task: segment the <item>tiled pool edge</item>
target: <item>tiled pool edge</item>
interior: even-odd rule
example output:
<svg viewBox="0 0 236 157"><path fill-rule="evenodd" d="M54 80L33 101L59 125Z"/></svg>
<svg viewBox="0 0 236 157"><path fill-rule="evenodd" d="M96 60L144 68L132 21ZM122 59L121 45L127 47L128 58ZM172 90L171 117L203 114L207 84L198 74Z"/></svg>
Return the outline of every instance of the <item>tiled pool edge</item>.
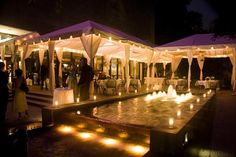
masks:
<svg viewBox="0 0 236 157"><path fill-rule="evenodd" d="M161 130L160 131L157 127L156 129L151 129L150 134L150 154L155 155L166 154L170 156L177 156L182 154L185 147L189 145L191 143L197 140L200 140L205 138L209 138L209 134L211 133L213 116L214 104L212 103L213 99L214 101L215 93L201 108L188 122L186 125L176 132L168 132Z"/></svg>

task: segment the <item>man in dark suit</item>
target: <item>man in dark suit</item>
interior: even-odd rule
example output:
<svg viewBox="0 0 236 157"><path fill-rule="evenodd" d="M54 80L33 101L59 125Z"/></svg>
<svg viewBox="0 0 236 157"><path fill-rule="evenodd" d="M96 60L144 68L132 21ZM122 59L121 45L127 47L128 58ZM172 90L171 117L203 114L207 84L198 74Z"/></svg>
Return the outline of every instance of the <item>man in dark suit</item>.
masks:
<svg viewBox="0 0 236 157"><path fill-rule="evenodd" d="M80 69L80 79L78 84L79 88L80 96L80 100L85 100L89 99L89 92L90 82L93 80L94 74L92 67L87 64L87 59L85 58L81 58Z"/></svg>
<svg viewBox="0 0 236 157"><path fill-rule="evenodd" d="M5 71L4 70L5 64L2 62L0 62L0 125L3 125L5 122L7 107L9 93L8 88L8 73Z"/></svg>

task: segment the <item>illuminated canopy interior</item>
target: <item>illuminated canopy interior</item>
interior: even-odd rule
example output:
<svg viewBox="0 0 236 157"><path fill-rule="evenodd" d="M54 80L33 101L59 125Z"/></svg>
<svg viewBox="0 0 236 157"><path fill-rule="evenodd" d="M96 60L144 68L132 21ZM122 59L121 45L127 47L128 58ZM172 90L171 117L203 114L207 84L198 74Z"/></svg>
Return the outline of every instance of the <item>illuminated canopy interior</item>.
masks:
<svg viewBox="0 0 236 157"><path fill-rule="evenodd" d="M204 62L204 58L208 57L211 58L216 58L229 57L231 62L233 66L231 83L234 91L235 89L236 91L236 74L235 76L236 70L236 50L235 52L236 44L236 39L225 36L215 37L214 34L197 34L172 42L156 47L155 48L156 51L160 53L164 53L172 57L172 72L176 70L181 60L181 58L186 58L188 59L189 67L188 82L190 83L191 75L191 68L192 60L193 58L197 58L200 70L200 80L202 80L202 71ZM174 76L172 73L172 77Z"/></svg>

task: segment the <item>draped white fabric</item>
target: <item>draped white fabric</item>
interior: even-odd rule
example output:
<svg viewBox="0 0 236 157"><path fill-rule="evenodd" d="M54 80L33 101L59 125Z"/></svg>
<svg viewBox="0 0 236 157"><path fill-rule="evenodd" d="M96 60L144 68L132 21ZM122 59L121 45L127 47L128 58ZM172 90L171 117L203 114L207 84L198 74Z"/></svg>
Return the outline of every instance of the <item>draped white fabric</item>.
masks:
<svg viewBox="0 0 236 157"><path fill-rule="evenodd" d="M167 62L163 62L163 71L164 71L163 75L165 78L166 72L166 68Z"/></svg>
<svg viewBox="0 0 236 157"><path fill-rule="evenodd" d="M191 75L191 68L193 57L192 51L189 51L188 53L187 51L188 61L189 66L188 71L188 89L190 89Z"/></svg>
<svg viewBox="0 0 236 157"><path fill-rule="evenodd" d="M45 50L46 49L39 49L39 61L41 67L42 65L44 56Z"/></svg>
<svg viewBox="0 0 236 157"><path fill-rule="evenodd" d="M153 51L147 50L146 49L147 57L147 76L146 74L147 78L147 87L149 87L150 81L150 67L151 61L153 57Z"/></svg>
<svg viewBox="0 0 236 157"><path fill-rule="evenodd" d="M232 70L231 81L231 85L233 88L234 82L235 70L234 59L234 54L233 53L229 55L230 60L232 65Z"/></svg>
<svg viewBox="0 0 236 157"><path fill-rule="evenodd" d="M134 70L133 68L134 72L134 79L136 79L136 63L137 65L136 61L132 62L134 63Z"/></svg>
<svg viewBox="0 0 236 157"><path fill-rule="evenodd" d="M205 58L204 60L204 55L205 54L201 53L197 56L197 60L200 70L200 80L203 80L203 70L204 62Z"/></svg>
<svg viewBox="0 0 236 157"><path fill-rule="evenodd" d="M120 58L121 62L121 72L122 80L124 80L125 76L124 70L125 66L125 58L123 57L124 58Z"/></svg>
<svg viewBox="0 0 236 157"><path fill-rule="evenodd" d="M29 44L27 44L23 46L23 52L21 54L21 63L23 74L23 75L26 79L26 72L25 59L27 59L30 55L31 54L33 49L32 48L27 45Z"/></svg>
<svg viewBox="0 0 236 157"><path fill-rule="evenodd" d="M49 81L50 85L49 86L49 90L53 93L55 86L55 76L54 61L54 54L55 46L55 42L51 41L48 42L49 59Z"/></svg>
<svg viewBox="0 0 236 157"><path fill-rule="evenodd" d="M95 56L99 47L101 41L101 37L97 36L93 34L89 34L91 35L82 35L80 38L84 48L88 56L89 56L90 62L91 64L93 61L93 59ZM91 66L93 66L92 63Z"/></svg>
<svg viewBox="0 0 236 157"><path fill-rule="evenodd" d="M1 60L4 61L5 55L5 45L4 45L0 47L1 49L0 48L1 52Z"/></svg>
<svg viewBox="0 0 236 157"><path fill-rule="evenodd" d="M172 74L171 78L173 79L174 78L174 74L176 71L182 59L182 56L173 56L172 59L171 66Z"/></svg>
<svg viewBox="0 0 236 157"><path fill-rule="evenodd" d="M111 56L109 55L105 55L104 58L104 63L103 67L104 65L103 70L104 72L108 77L109 73L110 62Z"/></svg>
<svg viewBox="0 0 236 157"><path fill-rule="evenodd" d="M140 80L144 79L143 78L143 69L142 71L143 67L143 64L142 63L138 64L140 65Z"/></svg>
<svg viewBox="0 0 236 157"><path fill-rule="evenodd" d="M232 78L233 82L232 83L232 87L233 91L236 91L236 51L234 47L233 52L233 67Z"/></svg>
<svg viewBox="0 0 236 157"><path fill-rule="evenodd" d="M130 45L126 44L124 45L125 53L125 69L126 83L126 92L129 92L130 76L129 75L129 65L130 51Z"/></svg>
<svg viewBox="0 0 236 157"><path fill-rule="evenodd" d="M59 76L62 80L62 62L63 54L63 50L62 49L58 49L56 52L59 63Z"/></svg>

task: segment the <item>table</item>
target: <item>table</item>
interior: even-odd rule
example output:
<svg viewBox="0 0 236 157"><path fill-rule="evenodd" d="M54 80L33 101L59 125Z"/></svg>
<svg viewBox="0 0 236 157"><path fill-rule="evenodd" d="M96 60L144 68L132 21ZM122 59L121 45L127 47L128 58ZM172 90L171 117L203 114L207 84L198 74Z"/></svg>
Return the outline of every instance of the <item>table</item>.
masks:
<svg viewBox="0 0 236 157"><path fill-rule="evenodd" d="M57 100L58 104L58 105L72 103L74 103L74 100L73 89L67 88L57 88L54 90L53 97L53 104L54 106Z"/></svg>
<svg viewBox="0 0 236 157"><path fill-rule="evenodd" d="M210 89L208 88L212 89L216 89L219 88L219 80L198 80L197 82L196 80L195 86L204 86L205 89Z"/></svg>

